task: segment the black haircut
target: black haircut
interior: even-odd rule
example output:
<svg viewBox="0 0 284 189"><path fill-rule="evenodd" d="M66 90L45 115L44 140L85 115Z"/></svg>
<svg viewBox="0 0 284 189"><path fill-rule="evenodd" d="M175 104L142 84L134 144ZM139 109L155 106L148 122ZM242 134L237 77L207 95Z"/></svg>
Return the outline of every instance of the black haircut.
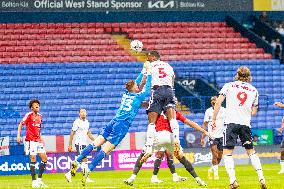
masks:
<svg viewBox="0 0 284 189"><path fill-rule="evenodd" d="M158 59L160 59L160 55L158 51L151 51L147 54L155 57Z"/></svg>
<svg viewBox="0 0 284 189"><path fill-rule="evenodd" d="M29 103L29 108L31 108L33 104L34 103L35 103L39 104L40 107L40 102L38 99L32 99Z"/></svg>

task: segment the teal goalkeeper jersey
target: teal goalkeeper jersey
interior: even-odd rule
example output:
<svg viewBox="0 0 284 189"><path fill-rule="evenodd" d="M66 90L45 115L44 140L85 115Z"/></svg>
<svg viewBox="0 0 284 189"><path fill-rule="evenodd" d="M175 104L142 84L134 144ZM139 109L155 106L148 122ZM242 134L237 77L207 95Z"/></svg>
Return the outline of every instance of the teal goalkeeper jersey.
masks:
<svg viewBox="0 0 284 189"><path fill-rule="evenodd" d="M114 119L117 120L124 120L130 123L130 125L133 121L141 106L142 101L144 100L146 96L148 91L150 90L152 77L151 75L148 75L146 81L146 83L142 91L138 93L131 93L127 91L123 94L120 107L118 110ZM139 85L143 77L143 75L144 74L140 73L135 82Z"/></svg>

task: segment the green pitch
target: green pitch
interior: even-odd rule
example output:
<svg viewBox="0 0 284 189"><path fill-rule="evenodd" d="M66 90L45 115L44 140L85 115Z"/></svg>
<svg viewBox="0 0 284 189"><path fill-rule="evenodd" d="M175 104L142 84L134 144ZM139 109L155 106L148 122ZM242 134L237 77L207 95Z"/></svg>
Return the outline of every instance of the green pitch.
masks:
<svg viewBox="0 0 284 189"><path fill-rule="evenodd" d="M177 169L177 173L182 176L187 176L189 180L179 183L173 183L171 175L168 169L161 169L158 176L165 183L155 184L150 183L150 178L153 170L141 170L137 177L137 178L132 187L126 186L122 181L131 175L132 171L116 171L94 172L91 174L90 178L94 180L94 183L87 183L85 189L96 188L100 189L111 188L116 188L129 189L133 188L150 189L188 189L199 189L203 188L214 189L224 189L228 188L228 178L224 167L222 165L219 169L220 180L217 181L207 180L207 171L208 167L195 167L196 171L200 178L207 182L208 186L206 187L199 187L192 178L186 171L187 170L181 168ZM258 189L259 185L257 179L256 173L250 165L236 166L236 175L241 189ZM43 180L50 188L83 188L80 181L82 174L78 172L72 183L67 183L63 174L48 174L44 175ZM284 189L284 174L280 175L277 174L280 168L279 164L265 164L263 167L266 178L268 189ZM21 188L30 188L31 182L30 175L21 175L19 176L0 176L0 188L8 188L12 189Z"/></svg>

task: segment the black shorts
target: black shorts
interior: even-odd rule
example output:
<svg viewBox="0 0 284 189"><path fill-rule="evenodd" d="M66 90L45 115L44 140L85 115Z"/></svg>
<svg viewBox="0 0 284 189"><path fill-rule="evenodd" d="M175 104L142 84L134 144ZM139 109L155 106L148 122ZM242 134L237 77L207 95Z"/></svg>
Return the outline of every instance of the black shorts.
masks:
<svg viewBox="0 0 284 189"><path fill-rule="evenodd" d="M252 139L251 134L251 130L248 126L230 123L230 124L225 125L226 128L225 129L223 135L224 133L223 142L223 147L226 149L234 149L235 145L236 147L238 137L240 138L242 145L246 149L253 149Z"/></svg>
<svg viewBox="0 0 284 189"><path fill-rule="evenodd" d="M209 141L210 145L210 147L214 145L217 145L217 149L220 151L223 151L223 137L219 138L216 138L213 140L210 139Z"/></svg>
<svg viewBox="0 0 284 189"><path fill-rule="evenodd" d="M81 145L75 144L76 152L77 150L77 155L80 155L82 151L86 146L87 145Z"/></svg>
<svg viewBox="0 0 284 189"><path fill-rule="evenodd" d="M160 86L155 89L152 89L152 93L149 106L147 110L147 112L155 112L159 114L161 114L162 111L166 111L169 108L174 108L175 110L175 103L174 96L175 96L173 91L171 87L169 86Z"/></svg>

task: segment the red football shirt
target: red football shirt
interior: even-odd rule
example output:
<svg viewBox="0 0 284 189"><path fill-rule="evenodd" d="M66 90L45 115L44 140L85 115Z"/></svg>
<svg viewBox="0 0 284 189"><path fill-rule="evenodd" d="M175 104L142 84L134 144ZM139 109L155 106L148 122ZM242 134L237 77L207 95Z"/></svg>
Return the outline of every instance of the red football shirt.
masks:
<svg viewBox="0 0 284 189"><path fill-rule="evenodd" d="M161 131L165 131L163 130L167 131L172 132L169 121L168 121L167 117L163 114L160 114L158 118L156 124L156 132ZM182 121L184 123L186 119L182 114L181 112L176 112L176 119Z"/></svg>
<svg viewBox="0 0 284 189"><path fill-rule="evenodd" d="M22 124L25 125L26 125L26 136L25 141L33 141L37 142L41 141L40 134L40 130L42 122L42 115L38 113L36 116L33 112L30 112L26 114L22 121Z"/></svg>

